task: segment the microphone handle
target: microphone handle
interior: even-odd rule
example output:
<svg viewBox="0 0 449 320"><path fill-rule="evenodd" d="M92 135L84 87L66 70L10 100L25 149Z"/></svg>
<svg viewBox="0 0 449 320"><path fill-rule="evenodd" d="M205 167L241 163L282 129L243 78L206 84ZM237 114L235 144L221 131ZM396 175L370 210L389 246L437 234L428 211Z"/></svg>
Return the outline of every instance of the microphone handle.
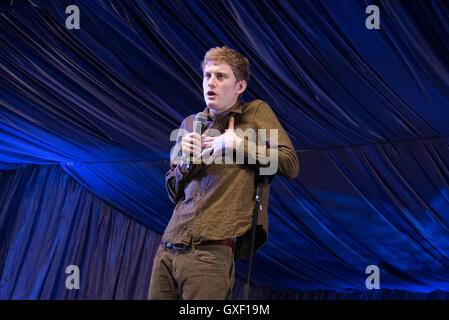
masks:
<svg viewBox="0 0 449 320"><path fill-rule="evenodd" d="M195 132L201 135L202 127L202 122L198 121L194 121L194 132ZM193 167L193 163L194 159L193 155L188 158L188 162L186 166L187 170L191 170Z"/></svg>
<svg viewBox="0 0 449 320"><path fill-rule="evenodd" d="M187 170L191 170L193 167L193 162L192 164L193 160L193 156L191 156L191 158L190 156L187 164L186 167Z"/></svg>

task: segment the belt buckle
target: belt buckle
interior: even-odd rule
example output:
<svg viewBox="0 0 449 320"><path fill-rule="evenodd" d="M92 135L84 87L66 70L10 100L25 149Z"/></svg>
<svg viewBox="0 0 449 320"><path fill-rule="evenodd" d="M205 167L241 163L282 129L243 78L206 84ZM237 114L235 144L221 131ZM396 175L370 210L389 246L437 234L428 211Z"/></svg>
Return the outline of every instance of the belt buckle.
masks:
<svg viewBox="0 0 449 320"><path fill-rule="evenodd" d="M165 245L165 247L176 250L180 251L184 251L186 250L188 246L183 244L171 244L173 243L166 242Z"/></svg>
<svg viewBox="0 0 449 320"><path fill-rule="evenodd" d="M187 246L183 244L172 244L172 247L173 249L182 251L186 250Z"/></svg>

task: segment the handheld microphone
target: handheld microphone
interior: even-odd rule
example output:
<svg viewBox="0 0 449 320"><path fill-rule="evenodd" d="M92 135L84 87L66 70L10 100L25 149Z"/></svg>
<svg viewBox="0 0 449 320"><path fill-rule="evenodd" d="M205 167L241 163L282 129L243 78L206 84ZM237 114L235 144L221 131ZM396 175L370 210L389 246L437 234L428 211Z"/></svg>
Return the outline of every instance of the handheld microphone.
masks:
<svg viewBox="0 0 449 320"><path fill-rule="evenodd" d="M202 131L203 124L207 121L208 118L206 113L204 112L198 112L200 113L196 114L194 122L193 131L201 135ZM194 158L193 155L189 157L187 163L187 170L192 170Z"/></svg>

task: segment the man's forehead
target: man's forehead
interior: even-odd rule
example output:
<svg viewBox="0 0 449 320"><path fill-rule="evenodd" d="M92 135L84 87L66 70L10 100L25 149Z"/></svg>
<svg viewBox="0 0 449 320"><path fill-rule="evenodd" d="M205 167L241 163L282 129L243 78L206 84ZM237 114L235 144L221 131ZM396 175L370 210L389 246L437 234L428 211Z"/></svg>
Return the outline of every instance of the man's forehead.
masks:
<svg viewBox="0 0 449 320"><path fill-rule="evenodd" d="M229 64L223 61L210 61L205 65L204 72L208 71L209 72L216 72L233 73L231 68Z"/></svg>

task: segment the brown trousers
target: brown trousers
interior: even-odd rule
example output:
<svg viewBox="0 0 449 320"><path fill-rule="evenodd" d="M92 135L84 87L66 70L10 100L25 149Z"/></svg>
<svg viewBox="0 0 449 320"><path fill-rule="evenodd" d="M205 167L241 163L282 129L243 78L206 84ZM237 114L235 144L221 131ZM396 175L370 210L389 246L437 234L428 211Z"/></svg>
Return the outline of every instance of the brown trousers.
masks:
<svg viewBox="0 0 449 320"><path fill-rule="evenodd" d="M154 259L148 299L163 300L226 300L231 298L231 291L234 284L234 262L233 249L227 246L221 245L204 245L196 247L190 247L184 251L167 248L161 245L158 250Z"/></svg>

